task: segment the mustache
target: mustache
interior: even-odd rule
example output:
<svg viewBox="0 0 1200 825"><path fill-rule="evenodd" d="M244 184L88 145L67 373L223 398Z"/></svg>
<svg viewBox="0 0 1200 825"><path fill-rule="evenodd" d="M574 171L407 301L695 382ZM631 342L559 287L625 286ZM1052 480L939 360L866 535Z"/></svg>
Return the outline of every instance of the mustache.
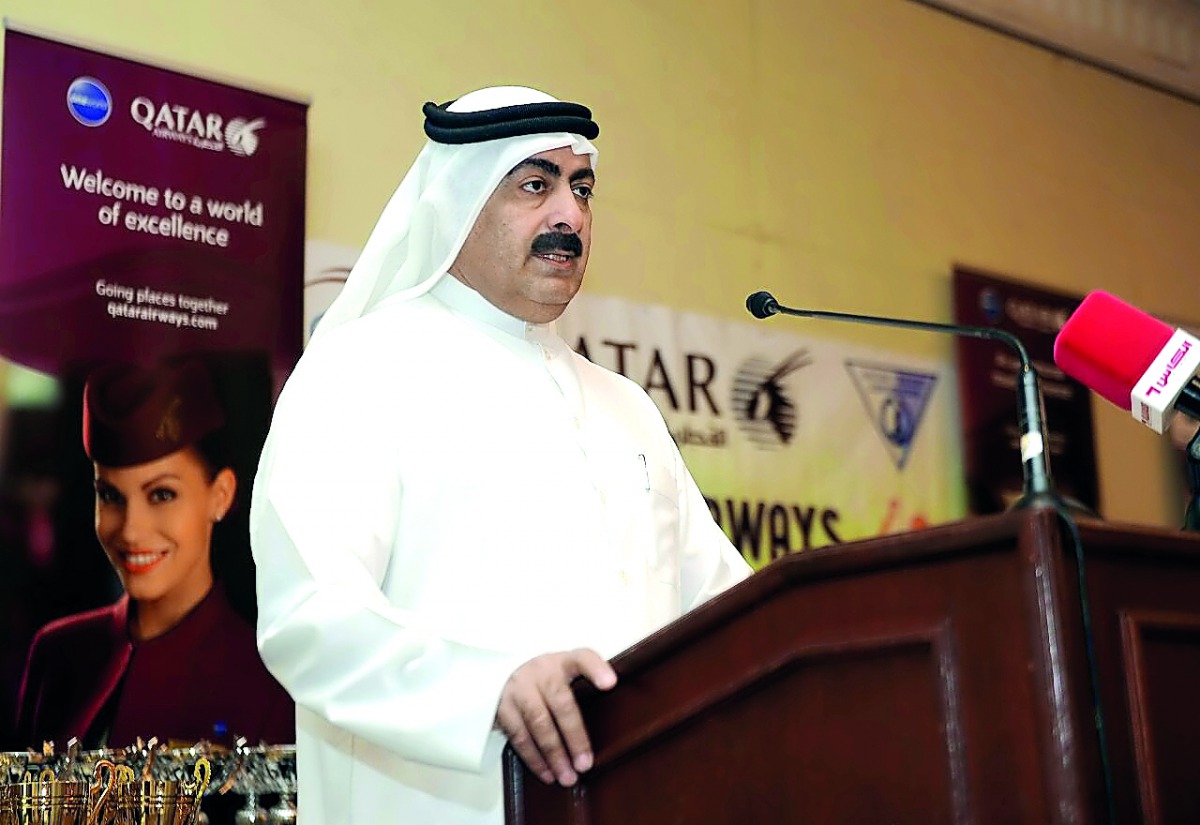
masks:
<svg viewBox="0 0 1200 825"><path fill-rule="evenodd" d="M536 237L532 243L531 250L533 254L560 253L566 253L577 257L582 255L583 250L582 243L578 235L573 233L549 232Z"/></svg>

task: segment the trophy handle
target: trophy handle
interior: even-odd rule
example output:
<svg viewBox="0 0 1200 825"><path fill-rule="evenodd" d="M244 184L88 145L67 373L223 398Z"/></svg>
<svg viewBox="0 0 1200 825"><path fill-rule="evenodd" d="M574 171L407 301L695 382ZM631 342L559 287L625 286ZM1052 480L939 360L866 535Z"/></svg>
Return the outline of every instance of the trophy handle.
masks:
<svg viewBox="0 0 1200 825"><path fill-rule="evenodd" d="M118 779L118 769L114 763L105 759L97 761L94 773L96 783L93 788L93 792L96 788L102 788L90 811L86 820L86 825L96 825L102 812L105 808L105 802L112 791ZM107 782L101 781L102 770L107 774Z"/></svg>
<svg viewBox="0 0 1200 825"><path fill-rule="evenodd" d="M211 766L206 757L202 756L197 759L194 769L195 782L183 785L183 790L188 793L194 793L195 803L188 821L192 823L199 821L202 799L211 779Z"/></svg>
<svg viewBox="0 0 1200 825"><path fill-rule="evenodd" d="M194 770L195 783L192 783L191 787L187 789L189 793L194 790L197 798L203 795L209 784L211 777L211 767L209 762L206 757L202 756L197 759Z"/></svg>

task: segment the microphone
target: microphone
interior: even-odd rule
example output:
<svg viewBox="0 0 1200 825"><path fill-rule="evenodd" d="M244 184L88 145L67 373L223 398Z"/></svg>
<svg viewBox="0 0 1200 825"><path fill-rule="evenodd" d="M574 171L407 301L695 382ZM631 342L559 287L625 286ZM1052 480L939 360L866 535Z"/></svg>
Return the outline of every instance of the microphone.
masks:
<svg viewBox="0 0 1200 825"><path fill-rule="evenodd" d="M954 335L1003 341L1015 349L1020 359L1021 368L1017 383L1017 405L1023 475L1022 495L1013 506L1019 508L1043 503L1060 506L1064 503L1054 490L1050 470L1041 393L1032 360L1022 342L1013 334L1001 329L957 325L817 310L797 309L781 305L769 291L759 291L747 296L746 307L755 318L764 319L776 314L948 333ZM1075 509L1087 509L1073 502L1067 503Z"/></svg>
<svg viewBox="0 0 1200 825"><path fill-rule="evenodd" d="M780 311L780 306L772 294L765 291L760 291L752 294L747 297L746 304L747 308L754 317L760 319L764 319Z"/></svg>
<svg viewBox="0 0 1200 825"><path fill-rule="evenodd" d="M1165 432L1176 410L1200 421L1200 382L1195 378L1200 367L1200 339L1170 326L1104 291L1094 291L1087 296L1062 327L1054 342L1054 360L1061 369L1115 405L1131 412L1133 417L1159 434Z"/></svg>

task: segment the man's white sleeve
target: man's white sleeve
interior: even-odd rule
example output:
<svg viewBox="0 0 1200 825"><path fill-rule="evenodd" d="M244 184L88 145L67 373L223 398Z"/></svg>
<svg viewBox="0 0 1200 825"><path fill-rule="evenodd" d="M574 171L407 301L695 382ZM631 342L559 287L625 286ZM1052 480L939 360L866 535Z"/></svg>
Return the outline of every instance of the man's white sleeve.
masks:
<svg viewBox="0 0 1200 825"><path fill-rule="evenodd" d="M673 444L679 490L681 545L684 554L681 566L680 592L683 610L686 612L748 577L753 571L740 553L732 544L713 518L701 493Z"/></svg>
<svg viewBox="0 0 1200 825"><path fill-rule="evenodd" d="M361 737L413 761L463 770L479 770L501 692L509 675L523 662L517 657L459 643L389 602L381 588L391 557L401 490L396 469L396 422L379 420L381 407L346 380L324 374L319 395L296 374L301 386L283 392L255 482L251 520L252 545L257 566L259 607L258 640L264 663L299 704L353 735Z"/></svg>

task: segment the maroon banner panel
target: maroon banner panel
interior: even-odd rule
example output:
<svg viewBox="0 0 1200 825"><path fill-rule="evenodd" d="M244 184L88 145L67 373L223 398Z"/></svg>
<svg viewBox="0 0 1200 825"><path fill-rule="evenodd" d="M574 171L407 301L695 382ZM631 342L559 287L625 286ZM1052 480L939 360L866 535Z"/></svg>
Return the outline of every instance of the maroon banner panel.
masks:
<svg viewBox="0 0 1200 825"><path fill-rule="evenodd" d="M277 369L288 371L300 353L307 105L11 30L6 33L0 197L0 354L14 361L56 375L74 360L137 360L199 350L269 351Z"/></svg>
<svg viewBox="0 0 1200 825"><path fill-rule="evenodd" d="M996 328L1010 332L1024 343L1038 374L1044 399L1050 467L1058 492L1098 512L1098 490L1090 391L1054 366L1053 343L1058 331L1082 298L956 265L953 280L955 323ZM995 340L960 338L957 343L957 366L964 445L964 465L971 513L984 514L1002 511L1018 498L1023 488L1015 385L1020 365L1017 353L1007 345Z"/></svg>
<svg viewBox="0 0 1200 825"><path fill-rule="evenodd" d="M0 752L78 738L86 749L134 737L232 744L236 736L287 742L293 724L286 694L271 682L254 649L254 571L248 543L249 497L275 394L301 352L306 164L306 104L10 29L5 34L0 195L0 590ZM178 624L153 626L139 642L175 639L150 671L134 668L132 617L152 616L156 603L187 604ZM284 721L275 727L260 706L269 706ZM49 626L41 648L31 641ZM180 669L196 662L195 678Z"/></svg>

